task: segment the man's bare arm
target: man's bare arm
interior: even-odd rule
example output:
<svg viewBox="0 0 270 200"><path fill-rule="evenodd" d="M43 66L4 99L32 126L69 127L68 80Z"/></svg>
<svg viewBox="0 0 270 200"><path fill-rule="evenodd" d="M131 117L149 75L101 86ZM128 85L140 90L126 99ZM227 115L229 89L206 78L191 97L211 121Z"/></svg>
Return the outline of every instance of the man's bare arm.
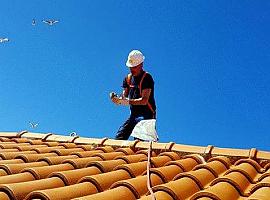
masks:
<svg viewBox="0 0 270 200"><path fill-rule="evenodd" d="M129 104L134 105L147 105L151 92L151 89L143 89L142 92L142 97L137 99L129 99Z"/></svg>

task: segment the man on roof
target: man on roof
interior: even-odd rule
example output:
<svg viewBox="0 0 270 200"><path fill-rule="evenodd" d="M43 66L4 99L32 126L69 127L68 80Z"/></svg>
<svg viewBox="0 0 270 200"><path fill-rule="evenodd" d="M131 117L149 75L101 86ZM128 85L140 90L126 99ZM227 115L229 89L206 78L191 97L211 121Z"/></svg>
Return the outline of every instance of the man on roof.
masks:
<svg viewBox="0 0 270 200"><path fill-rule="evenodd" d="M143 69L143 63L145 58L143 54L138 50L133 50L129 53L126 65L130 69L130 73L124 78L122 88L123 86L123 93L119 96L113 92L110 95L112 102L118 105L130 106L130 115L128 119L121 125L117 133L115 138L121 140L126 140L128 139L137 123L141 121L141 120L154 119L156 118L156 108L154 96L154 81L151 75Z"/></svg>

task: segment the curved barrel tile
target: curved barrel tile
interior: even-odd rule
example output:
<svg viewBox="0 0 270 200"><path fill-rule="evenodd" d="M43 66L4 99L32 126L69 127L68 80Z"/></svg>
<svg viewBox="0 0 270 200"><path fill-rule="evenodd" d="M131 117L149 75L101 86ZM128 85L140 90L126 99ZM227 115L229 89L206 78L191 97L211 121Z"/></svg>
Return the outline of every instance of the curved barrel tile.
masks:
<svg viewBox="0 0 270 200"><path fill-rule="evenodd" d="M232 164L231 163L230 159L228 157L222 156L216 156L211 158L207 161L210 162L211 162L215 160L222 162L226 167L228 170L230 168Z"/></svg>
<svg viewBox="0 0 270 200"><path fill-rule="evenodd" d="M213 160L204 164L200 164L193 168L195 169L192 170L205 169L206 169L212 172L215 176L216 177L217 177L222 174L228 170L224 164L225 163L218 161L220 160Z"/></svg>
<svg viewBox="0 0 270 200"><path fill-rule="evenodd" d="M163 152L158 155L159 156L167 156L171 158L171 160L179 160L180 158L179 154L175 152Z"/></svg>
<svg viewBox="0 0 270 200"><path fill-rule="evenodd" d="M147 156L144 154L135 154L135 155L119 156L114 159L122 159L127 163L135 163L140 161L141 160L147 159Z"/></svg>
<svg viewBox="0 0 270 200"><path fill-rule="evenodd" d="M146 175L144 176L139 176L135 178L129 179L123 181L119 181L115 183L111 186L111 189L116 188L120 186L124 186L128 188L133 192L137 199L144 195L148 192L147 183L147 177ZM155 174L151 174L150 177L152 186L154 186L159 185L164 183L162 179L157 175Z"/></svg>
<svg viewBox="0 0 270 200"><path fill-rule="evenodd" d="M5 184L1 185L0 187L0 191L2 191L6 193L13 200L19 200L23 199L31 192L37 190L53 188L64 186L64 184L61 179L54 177L54 178L38 180L31 181L19 183Z"/></svg>
<svg viewBox="0 0 270 200"><path fill-rule="evenodd" d="M114 151L116 152L122 152L126 154L124 155L134 155L135 154L133 150L130 148L119 148Z"/></svg>
<svg viewBox="0 0 270 200"><path fill-rule="evenodd" d="M15 148L9 149L1 149L0 147L0 153L7 152L19 152L19 150Z"/></svg>
<svg viewBox="0 0 270 200"><path fill-rule="evenodd" d="M55 153L60 156L66 156L76 152L85 151L81 148L71 148L67 149L60 149L49 151Z"/></svg>
<svg viewBox="0 0 270 200"><path fill-rule="evenodd" d="M101 150L105 153L107 153L114 152L114 148L111 146L105 146L101 147L98 147L94 149L97 150Z"/></svg>
<svg viewBox="0 0 270 200"><path fill-rule="evenodd" d="M0 141L4 143L5 142L10 142L11 140L11 139L4 137L0 137Z"/></svg>
<svg viewBox="0 0 270 200"><path fill-rule="evenodd" d="M123 170L115 170L117 171L108 172L106 173L89 176L87 176L80 180L79 182L89 182L96 186L96 187L100 193L101 192L104 191L111 187L112 184L118 181L123 180L130 179L131 177L129 173L127 171Z"/></svg>
<svg viewBox="0 0 270 200"><path fill-rule="evenodd" d="M37 160L39 162L44 161L48 163L50 165L55 165L60 164L64 161L68 159L72 159L79 158L75 155L69 155L67 156L54 156L41 158Z"/></svg>
<svg viewBox="0 0 270 200"><path fill-rule="evenodd" d="M261 188L268 187L266 188L270 189L270 176L267 176L263 178L260 182L256 184L252 187L250 192L253 193L255 193L253 192Z"/></svg>
<svg viewBox="0 0 270 200"><path fill-rule="evenodd" d="M18 151L27 151L35 149L33 148L47 147L47 145L43 145L45 144L41 145L32 145L18 146L13 148L20 150Z"/></svg>
<svg viewBox="0 0 270 200"><path fill-rule="evenodd" d="M0 192L0 199L3 200L11 200L7 194L3 192Z"/></svg>
<svg viewBox="0 0 270 200"><path fill-rule="evenodd" d="M183 171L189 171L193 169L197 164L198 166L198 161L193 158L184 158L179 160L173 161L169 161L171 162L166 163L166 165L176 165L180 167Z"/></svg>
<svg viewBox="0 0 270 200"><path fill-rule="evenodd" d="M259 178L259 175L256 169L252 164L245 162L243 163L242 163L228 170L225 174L225 175L234 171L235 171L239 172L243 174L248 178L251 183L255 183L256 181L254 180Z"/></svg>
<svg viewBox="0 0 270 200"><path fill-rule="evenodd" d="M127 171L131 176L132 177L136 177L143 174L146 171L147 167L147 161L143 161L145 162L140 162L136 163L126 164L120 165L114 168L114 170L117 170L122 169Z"/></svg>
<svg viewBox="0 0 270 200"><path fill-rule="evenodd" d="M23 172L25 173L11 174L13 175L4 176L0 176L0 184L5 184L14 183L23 182L35 180L35 175L34 177L31 173L27 172Z"/></svg>
<svg viewBox="0 0 270 200"><path fill-rule="evenodd" d="M94 157L99 157L104 160L112 160L119 156L122 156L127 155L125 153L121 152L112 152L108 153L98 153L91 155Z"/></svg>
<svg viewBox="0 0 270 200"><path fill-rule="evenodd" d="M85 166L91 162L96 161L101 161L103 160L99 157L87 157L83 158L76 158L64 160L62 163L68 163L74 166L74 168L78 169L81 168L85 167Z"/></svg>
<svg viewBox="0 0 270 200"><path fill-rule="evenodd" d="M72 199L73 200L135 200L137 199L133 192L128 188L126 187L121 186L119 187L102 192L95 194L81 197Z"/></svg>
<svg viewBox="0 0 270 200"><path fill-rule="evenodd" d="M245 191L247 190L247 188L251 186L251 184L246 176L240 172L236 171L232 171L224 176L216 179L211 183L212 186L218 183L219 182L227 182L234 186L242 196L248 196Z"/></svg>
<svg viewBox="0 0 270 200"><path fill-rule="evenodd" d="M15 148L19 146L29 146L32 144L26 143L20 143L22 144L18 143L0 143L0 148L3 149L10 149Z"/></svg>
<svg viewBox="0 0 270 200"><path fill-rule="evenodd" d="M200 189L196 182L192 179L188 177L184 177L182 178L177 180L171 181L167 183L153 187L153 190L155 193L160 191L168 193L168 195L172 196L174 200L175 199L187 199L196 192L198 192Z"/></svg>
<svg viewBox="0 0 270 200"><path fill-rule="evenodd" d="M13 159L17 156L19 155L30 154L34 154L37 152L33 151L21 151L23 152L17 151L19 152L4 152L0 153L0 158L2 158L4 160L8 160Z"/></svg>
<svg viewBox="0 0 270 200"><path fill-rule="evenodd" d="M24 161L25 162L35 162L40 159L44 157L56 156L58 154L52 153L48 153L40 154L34 153L36 154L25 154L16 156L15 159L20 159Z"/></svg>
<svg viewBox="0 0 270 200"><path fill-rule="evenodd" d="M12 138L11 141L13 141L17 143L29 143L31 140L27 138Z"/></svg>
<svg viewBox="0 0 270 200"><path fill-rule="evenodd" d="M66 163L67 164L60 164L56 165L46 166L37 167L27 168L21 171L22 172L28 172L32 174L36 179L43 179L48 177L51 173L56 172L63 171L72 170L75 168L71 165Z"/></svg>
<svg viewBox="0 0 270 200"><path fill-rule="evenodd" d="M74 143L70 143L69 142L65 143L59 143L59 146L63 146L67 149L77 148L76 147L78 146Z"/></svg>
<svg viewBox="0 0 270 200"><path fill-rule="evenodd" d="M101 150L94 150L90 151L87 151L75 152L70 155L76 155L81 158L90 157L97 153L105 153Z"/></svg>
<svg viewBox="0 0 270 200"><path fill-rule="evenodd" d="M258 188L249 196L248 200L269 200L270 194L270 187L260 187Z"/></svg>
<svg viewBox="0 0 270 200"><path fill-rule="evenodd" d="M93 145L85 144L86 145L81 144L83 145L77 145L77 147L81 148L85 151L89 151L93 150L94 146L93 148Z"/></svg>
<svg viewBox="0 0 270 200"><path fill-rule="evenodd" d="M74 198L79 197L85 196L93 194L98 193L98 191L96 187L92 184L88 182L83 182L85 183L81 183L73 185L56 188L48 189L44 190L40 190L32 192L24 199L26 200L39 199L46 200L66 200Z"/></svg>
<svg viewBox="0 0 270 200"><path fill-rule="evenodd" d="M237 161L236 161L234 165L239 165L243 163L248 163L252 165L256 170L258 173L262 173L266 170L262 168L255 160L249 159L241 159Z"/></svg>
<svg viewBox="0 0 270 200"><path fill-rule="evenodd" d="M167 163L171 161L172 161L171 157L170 157L166 155L163 156L151 157L151 161L150 159L151 165L153 165L155 167L159 167L163 166ZM143 159L139 161L147 161L147 158Z"/></svg>
<svg viewBox="0 0 270 200"><path fill-rule="evenodd" d="M111 171L116 167L120 165L128 164L123 160L117 159L119 160L115 160L101 161L95 161L91 162L85 166L87 167L91 167L93 166L98 168L103 172L107 172Z"/></svg>
<svg viewBox="0 0 270 200"><path fill-rule="evenodd" d="M59 149L65 149L65 147L61 146L51 146L47 147L43 147L35 148L32 150L40 154L43 153L50 153L52 151Z"/></svg>
<svg viewBox="0 0 270 200"><path fill-rule="evenodd" d="M88 167L86 168L71 170L64 171L52 173L49 177L59 177L65 184L66 185L72 185L76 183L82 178L86 176L90 176L92 175L99 174L102 172L98 169L100 168L92 167Z"/></svg>
<svg viewBox="0 0 270 200"><path fill-rule="evenodd" d="M180 179L184 177L188 177L195 181L200 188L201 189L202 189L209 185L215 178L214 174L210 171L206 169L199 169L197 170L179 174L173 179L175 180Z"/></svg>
<svg viewBox="0 0 270 200"><path fill-rule="evenodd" d="M152 168L151 167L150 172L158 175L162 178L163 182L168 182L172 180L176 175L183 172L183 171L179 166L175 165L170 165L166 166L157 168Z"/></svg>
<svg viewBox="0 0 270 200"><path fill-rule="evenodd" d="M207 197L208 198L215 200L240 200L240 194L236 188L234 186L227 182L220 182L204 190L198 192L191 196L190 200L196 200Z"/></svg>
<svg viewBox="0 0 270 200"><path fill-rule="evenodd" d="M6 171L8 175L9 174L14 174L18 173L24 169L27 168L31 167L46 166L49 164L47 163L43 161L44 162L36 162L28 163L14 164L10 164L0 165L0 169L2 169Z"/></svg>
<svg viewBox="0 0 270 200"><path fill-rule="evenodd" d="M20 159L14 159L10 160L0 160L0 165L3 164L13 164L24 163L24 161Z"/></svg>
<svg viewBox="0 0 270 200"><path fill-rule="evenodd" d="M154 193L155 199L156 200L176 200L168 193L163 191L159 191ZM153 200L151 196L149 195L145 196L143 196L138 200Z"/></svg>

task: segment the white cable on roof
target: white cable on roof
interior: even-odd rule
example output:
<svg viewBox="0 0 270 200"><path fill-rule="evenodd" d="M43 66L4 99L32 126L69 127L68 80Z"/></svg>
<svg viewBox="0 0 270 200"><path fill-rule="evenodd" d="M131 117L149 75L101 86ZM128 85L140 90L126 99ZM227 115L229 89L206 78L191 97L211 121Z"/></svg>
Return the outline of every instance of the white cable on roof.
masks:
<svg viewBox="0 0 270 200"><path fill-rule="evenodd" d="M148 153L147 168L147 187L150 193L151 197L152 200L156 200L154 193L151 187L151 181L150 172L151 164L150 159L151 161L152 146L152 141L150 141L149 144Z"/></svg>

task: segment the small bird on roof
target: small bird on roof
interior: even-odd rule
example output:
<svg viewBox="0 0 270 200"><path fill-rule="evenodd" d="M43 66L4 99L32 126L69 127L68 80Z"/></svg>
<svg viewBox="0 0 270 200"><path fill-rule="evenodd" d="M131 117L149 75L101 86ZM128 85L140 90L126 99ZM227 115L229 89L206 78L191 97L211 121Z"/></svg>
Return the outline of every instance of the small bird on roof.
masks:
<svg viewBox="0 0 270 200"><path fill-rule="evenodd" d="M38 124L39 123L29 122L30 126L32 129L37 128Z"/></svg>
<svg viewBox="0 0 270 200"><path fill-rule="evenodd" d="M54 25L54 24L60 22L57 20L43 20L41 21L51 26Z"/></svg>
<svg viewBox="0 0 270 200"><path fill-rule="evenodd" d="M8 42L10 40L7 38L0 38L0 43Z"/></svg>
<svg viewBox="0 0 270 200"><path fill-rule="evenodd" d="M78 136L76 132L71 132L69 135L72 137L74 137Z"/></svg>
<svg viewBox="0 0 270 200"><path fill-rule="evenodd" d="M34 18L32 21L32 25L35 26L36 24L36 20Z"/></svg>

